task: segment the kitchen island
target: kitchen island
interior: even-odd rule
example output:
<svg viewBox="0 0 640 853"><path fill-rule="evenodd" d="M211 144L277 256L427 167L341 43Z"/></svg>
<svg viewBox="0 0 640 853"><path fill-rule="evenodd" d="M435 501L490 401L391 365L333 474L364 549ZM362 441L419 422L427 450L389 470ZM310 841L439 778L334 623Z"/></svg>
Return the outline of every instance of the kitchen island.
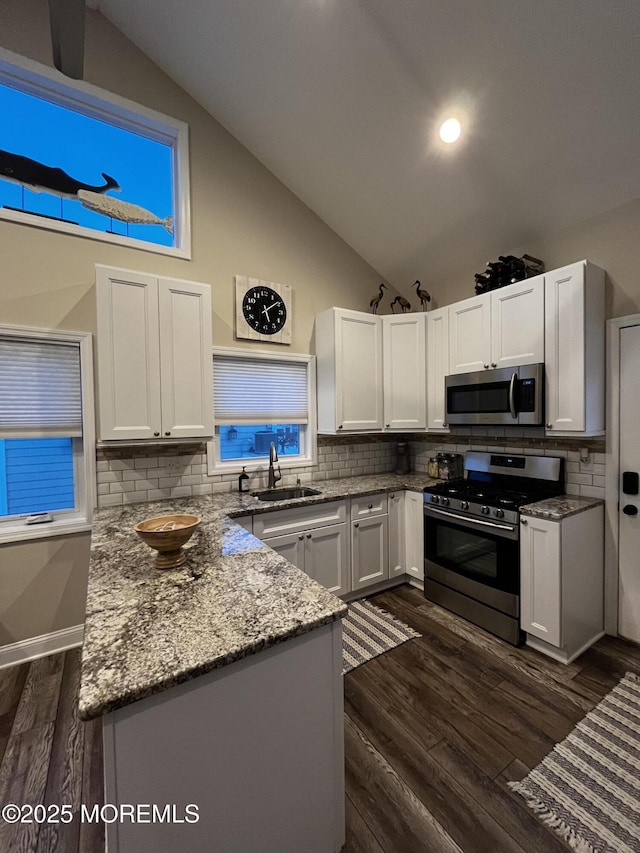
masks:
<svg viewBox="0 0 640 853"><path fill-rule="evenodd" d="M99 510L92 541L80 694L80 713L84 720L103 715L106 804L144 806L141 823L128 817L107 824L108 850L120 853L172 850L279 853L338 851L344 842L344 788L341 618L347 613L346 605L228 518L228 512L242 513L244 497L220 495ZM139 520L171 512L192 513L202 517L202 524L185 548L188 561L176 570L160 571L153 568L154 553L134 534L133 527Z"/></svg>

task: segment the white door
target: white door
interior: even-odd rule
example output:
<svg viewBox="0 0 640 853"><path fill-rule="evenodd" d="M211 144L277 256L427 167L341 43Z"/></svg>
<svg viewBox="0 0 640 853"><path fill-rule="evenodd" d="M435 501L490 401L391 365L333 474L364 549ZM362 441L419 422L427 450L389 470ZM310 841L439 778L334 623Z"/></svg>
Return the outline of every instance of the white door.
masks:
<svg viewBox="0 0 640 853"><path fill-rule="evenodd" d="M403 315L387 315L383 317L384 422L385 429L417 430L426 428L426 315L422 313Z"/></svg>
<svg viewBox="0 0 640 853"><path fill-rule="evenodd" d="M161 437L161 421L158 313L158 289L156 276L96 265L98 379L99 397L99 438L103 440L124 439L152 439Z"/></svg>
<svg viewBox="0 0 640 853"><path fill-rule="evenodd" d="M305 533L305 570L307 574L331 592L338 596L343 595L350 591L348 553L348 524L337 524Z"/></svg>
<svg viewBox="0 0 640 853"><path fill-rule="evenodd" d="M389 575L388 546L388 515L364 518L359 521L352 522L352 589L357 590L387 579Z"/></svg>
<svg viewBox="0 0 640 853"><path fill-rule="evenodd" d="M400 491L390 493L388 499L389 550L389 576L394 577L405 573L405 526L404 522L405 492Z"/></svg>
<svg viewBox="0 0 640 853"><path fill-rule="evenodd" d="M491 294L483 294L449 306L449 335L450 345L449 374L458 374L490 368L491 356Z"/></svg>
<svg viewBox="0 0 640 853"><path fill-rule="evenodd" d="M407 491L405 495L404 513L405 519L405 564L406 572L420 580L424 579L424 501L422 493Z"/></svg>
<svg viewBox="0 0 640 853"><path fill-rule="evenodd" d="M491 327L492 331L491 368L510 367L544 362L544 276L537 276L530 279L491 292Z"/></svg>
<svg viewBox="0 0 640 853"><path fill-rule="evenodd" d="M358 312L344 312L336 316L336 412L338 429L346 431L367 431L383 429L382 318Z"/></svg>
<svg viewBox="0 0 640 853"><path fill-rule="evenodd" d="M562 600L560 560L561 556L561 526L559 522L553 522L533 517L522 517L521 525L521 627L524 631L557 647L561 647L561 622Z"/></svg>
<svg viewBox="0 0 640 853"><path fill-rule="evenodd" d="M445 307L428 313L427 318L427 425L429 430L446 430L445 401L445 378L449 373L449 308Z"/></svg>
<svg viewBox="0 0 640 853"><path fill-rule="evenodd" d="M636 642L640 641L640 496L623 492L623 472L640 475L640 442L638 438L638 425L640 421L640 325L620 329L620 434L619 517L619 634ZM627 484L633 490L634 483Z"/></svg>
<svg viewBox="0 0 640 853"><path fill-rule="evenodd" d="M160 352L162 397L162 427L163 437L179 438L184 437L207 437L213 435L213 396L211 306L211 289L209 285L171 279L159 279Z"/></svg>
<svg viewBox="0 0 640 853"><path fill-rule="evenodd" d="M305 571L305 533L292 533L279 536L266 538L262 541L291 563L301 570Z"/></svg>

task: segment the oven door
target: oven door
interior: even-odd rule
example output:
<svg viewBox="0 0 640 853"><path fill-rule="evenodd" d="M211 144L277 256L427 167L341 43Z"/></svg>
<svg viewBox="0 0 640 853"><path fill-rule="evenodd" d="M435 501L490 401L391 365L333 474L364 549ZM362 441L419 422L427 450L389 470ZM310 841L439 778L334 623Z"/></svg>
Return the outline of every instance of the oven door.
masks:
<svg viewBox="0 0 640 853"><path fill-rule="evenodd" d="M425 577L512 616L519 616L520 561L519 556L519 526L515 524L487 519L470 519L451 511L425 505L424 512Z"/></svg>

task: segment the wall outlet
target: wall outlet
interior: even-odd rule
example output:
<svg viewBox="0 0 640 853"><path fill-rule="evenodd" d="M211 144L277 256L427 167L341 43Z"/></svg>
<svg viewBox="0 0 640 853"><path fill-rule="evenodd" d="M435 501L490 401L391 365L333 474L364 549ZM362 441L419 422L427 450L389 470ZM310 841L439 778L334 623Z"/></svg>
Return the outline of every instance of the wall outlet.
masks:
<svg viewBox="0 0 640 853"><path fill-rule="evenodd" d="M178 461L174 460L170 460L166 462L164 467L168 474L178 474L182 473L182 467Z"/></svg>

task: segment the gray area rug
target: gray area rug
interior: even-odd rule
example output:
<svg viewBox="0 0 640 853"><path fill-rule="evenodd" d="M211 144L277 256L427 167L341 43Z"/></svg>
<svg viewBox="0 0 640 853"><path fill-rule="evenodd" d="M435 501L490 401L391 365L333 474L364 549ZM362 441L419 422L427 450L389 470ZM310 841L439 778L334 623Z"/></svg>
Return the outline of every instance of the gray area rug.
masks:
<svg viewBox="0 0 640 853"><path fill-rule="evenodd" d="M342 620L343 636L343 675L360 665L400 645L410 639L420 637L419 633L398 620L386 611L365 601L350 602L348 615Z"/></svg>
<svg viewBox="0 0 640 853"><path fill-rule="evenodd" d="M522 795L531 809L575 850L581 853L640 853L640 676L628 672L620 682L537 767L521 781L508 783L512 789Z"/></svg>

